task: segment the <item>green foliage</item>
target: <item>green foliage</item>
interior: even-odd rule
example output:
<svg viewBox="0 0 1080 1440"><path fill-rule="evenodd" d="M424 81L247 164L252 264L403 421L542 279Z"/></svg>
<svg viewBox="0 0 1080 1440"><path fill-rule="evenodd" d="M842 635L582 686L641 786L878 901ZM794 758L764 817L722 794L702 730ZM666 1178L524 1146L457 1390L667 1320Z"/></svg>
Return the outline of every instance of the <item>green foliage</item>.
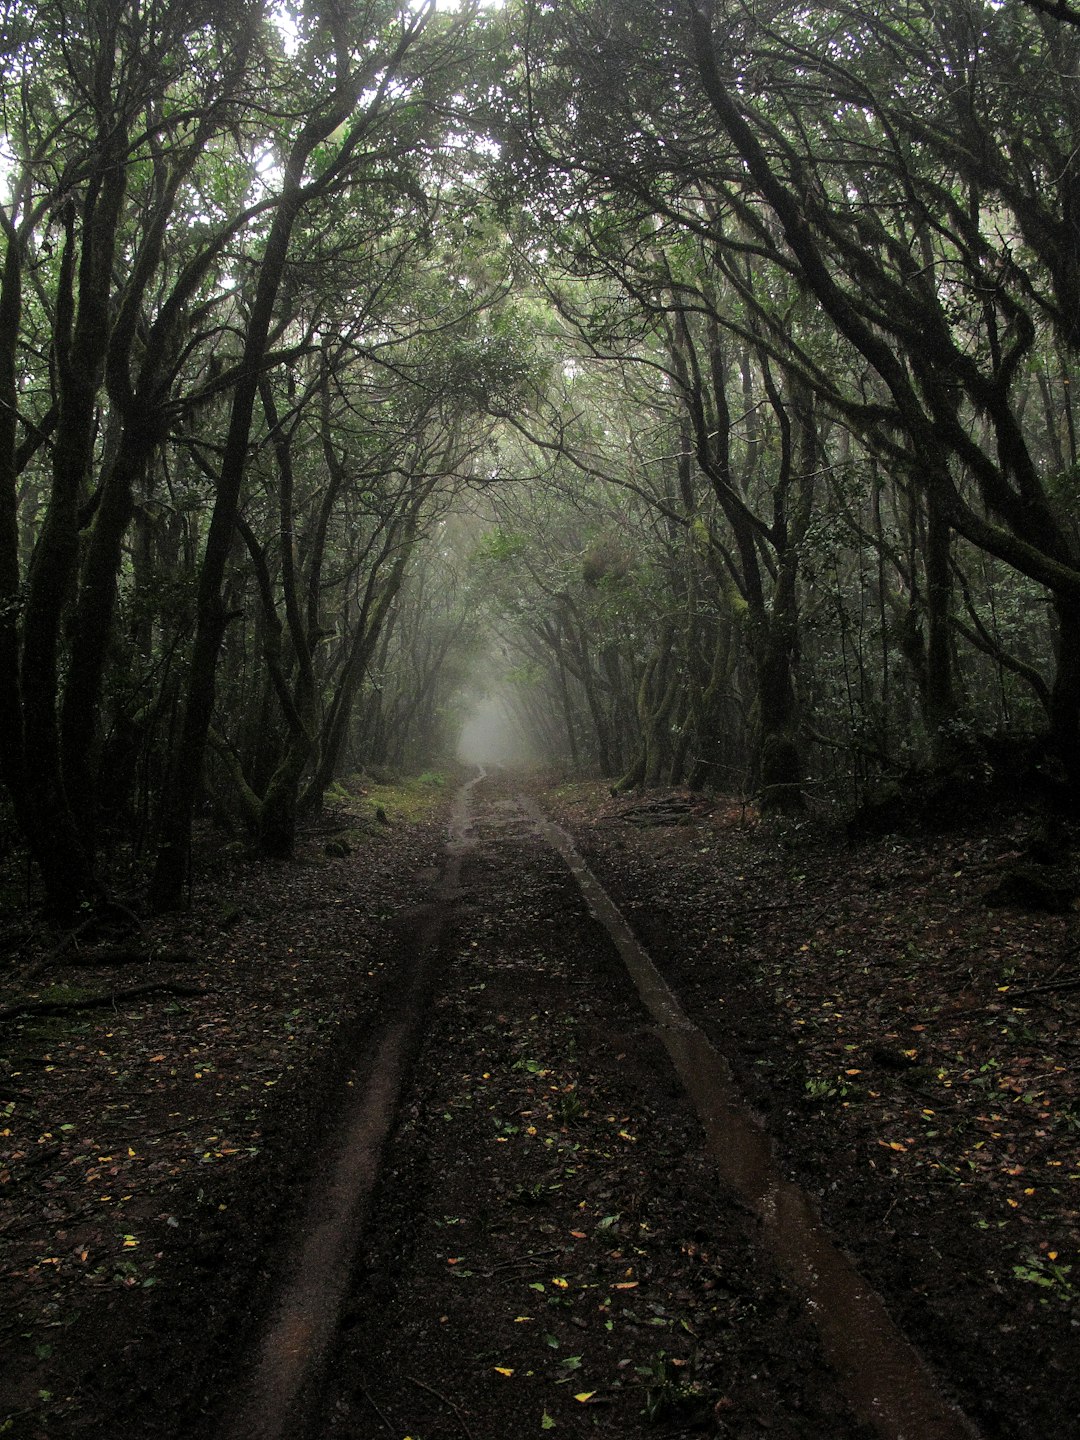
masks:
<svg viewBox="0 0 1080 1440"><path fill-rule="evenodd" d="M85 735L61 762L91 832L102 814L146 841L183 718L194 631L221 625L215 782L226 769L252 812L286 772L320 791L338 764L417 769L450 752L471 695L498 687L542 754L621 774L651 746L650 776L760 776L768 695L782 695L781 730L806 751L818 793L864 792L892 767L989 729L1046 725L1047 692L1066 657L1046 597L1076 594L1079 475L1072 393L1080 298L1068 223L1078 35L1028 6L919 1L888 16L872 4L715 11L713 32L650 0L434 10L398 54L409 7L289 5L289 26L249 5L152 6L135 26L124 6L10 5L1 20L10 222L26 272L7 352L20 418L7 444L0 622L16 639L0 685L25 702L38 674L47 688L23 738L71 731L82 622L111 606L83 712ZM199 622L200 581L257 293L281 218L286 158L317 116L322 140L296 160L303 173L280 288L273 297L239 503L244 534ZM97 304L108 319L80 332L77 370L91 392L62 394L65 315L90 317ZM947 584L932 583L927 526L943 503L954 526ZM29 603L62 517L61 578L49 616ZM934 714L929 655L937 621L948 630L950 700ZM337 110L345 68L357 85L351 113ZM737 87L743 129L724 111L723 86Z"/></svg>
<svg viewBox="0 0 1080 1440"><path fill-rule="evenodd" d="M495 529L484 535L477 546L476 555L479 560L496 564L520 560L529 550L529 539L524 533L499 529Z"/></svg>
<svg viewBox="0 0 1080 1440"><path fill-rule="evenodd" d="M1023 1283L1036 1286L1043 1291L1043 1304L1048 1298L1063 1304L1073 1304L1078 1297L1076 1286L1070 1279L1073 1267L1044 1256L1031 1254L1024 1261L1013 1266L1013 1277Z"/></svg>

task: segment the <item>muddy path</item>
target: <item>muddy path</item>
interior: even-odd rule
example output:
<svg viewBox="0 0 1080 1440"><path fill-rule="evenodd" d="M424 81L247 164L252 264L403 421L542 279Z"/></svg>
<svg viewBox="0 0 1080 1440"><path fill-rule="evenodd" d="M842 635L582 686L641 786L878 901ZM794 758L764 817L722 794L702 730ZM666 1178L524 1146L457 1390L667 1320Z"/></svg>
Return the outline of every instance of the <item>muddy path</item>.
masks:
<svg viewBox="0 0 1080 1440"><path fill-rule="evenodd" d="M824 1228L803 1194L778 1171L767 1139L738 1097L724 1063L687 1017L567 838L505 779L478 776L459 793L443 876L431 905L414 917L410 959L393 1016L373 1053L357 1064L351 1092L256 1345L247 1356L220 1434L270 1440L278 1435L493 1440L554 1430L566 1435L648 1436L702 1434L946 1440L976 1434Z"/></svg>

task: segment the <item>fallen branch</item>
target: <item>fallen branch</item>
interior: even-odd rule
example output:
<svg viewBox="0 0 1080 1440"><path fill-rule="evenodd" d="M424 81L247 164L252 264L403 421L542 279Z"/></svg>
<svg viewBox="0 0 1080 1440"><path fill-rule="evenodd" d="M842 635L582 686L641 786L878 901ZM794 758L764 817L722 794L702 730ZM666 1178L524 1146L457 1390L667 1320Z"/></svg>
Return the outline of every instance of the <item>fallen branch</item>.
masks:
<svg viewBox="0 0 1080 1440"><path fill-rule="evenodd" d="M0 1023L29 1015L55 1016L75 1011L112 1007L116 1008L119 1003L154 994L165 994L181 996L200 996L206 993L205 988L171 982L158 982L112 991L102 995L67 1001L26 1001L12 1005L0 1010Z"/></svg>
<svg viewBox="0 0 1080 1440"><path fill-rule="evenodd" d="M1053 981L1027 986L1016 986L1010 992L1010 999L1018 996L1035 995L1068 991L1075 989L1080 989L1080 977L1074 977L1067 979Z"/></svg>
<svg viewBox="0 0 1080 1440"><path fill-rule="evenodd" d="M83 938L102 925L106 914L111 913L121 918L127 931L145 936L145 926L135 913L120 902L111 899L104 902L102 906L77 926L64 934L54 948L41 956L15 977L9 991L16 987L25 988L40 975L59 964L76 964L80 961L64 958L72 948L78 953L80 943Z"/></svg>

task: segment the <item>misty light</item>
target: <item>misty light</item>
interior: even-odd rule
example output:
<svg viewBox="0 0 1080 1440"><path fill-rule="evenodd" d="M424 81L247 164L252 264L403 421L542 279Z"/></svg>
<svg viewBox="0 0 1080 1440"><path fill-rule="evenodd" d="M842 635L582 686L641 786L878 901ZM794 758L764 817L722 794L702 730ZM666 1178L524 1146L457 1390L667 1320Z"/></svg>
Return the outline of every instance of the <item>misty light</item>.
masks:
<svg viewBox="0 0 1080 1440"><path fill-rule="evenodd" d="M535 752L503 698L497 693L489 693L477 697L462 728L457 749L459 759L468 764L485 765L521 766L535 763Z"/></svg>

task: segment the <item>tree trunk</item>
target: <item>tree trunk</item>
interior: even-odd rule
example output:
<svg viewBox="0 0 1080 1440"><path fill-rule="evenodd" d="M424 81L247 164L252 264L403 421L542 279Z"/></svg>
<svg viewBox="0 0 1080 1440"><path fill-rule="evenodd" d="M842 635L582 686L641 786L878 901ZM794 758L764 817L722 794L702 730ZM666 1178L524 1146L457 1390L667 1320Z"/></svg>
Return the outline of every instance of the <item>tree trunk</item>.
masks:
<svg viewBox="0 0 1080 1440"><path fill-rule="evenodd" d="M79 507L92 463L97 398L103 374L109 322L108 303L117 230L127 182L121 134L114 135L98 177L90 183L83 209L81 255L76 263L75 213L68 209L54 326L59 411L53 449L50 500L30 564L23 629L22 690L26 773L37 839L35 854L41 868L50 907L65 916L100 894L92 860L74 818L63 778L58 710L61 626L76 583L79 554Z"/></svg>
<svg viewBox="0 0 1080 1440"><path fill-rule="evenodd" d="M20 829L29 836L33 818L27 796L21 697L18 618L20 607L21 576L19 561L18 502L17 477L18 371L16 361L21 313L22 267L19 240L9 233L0 285L0 736L0 774L8 790Z"/></svg>
<svg viewBox="0 0 1080 1440"><path fill-rule="evenodd" d="M760 729L759 750L761 807L763 812L798 813L805 809L804 774L797 732L798 715L793 672L794 630L789 616L774 613L758 666L757 706Z"/></svg>
<svg viewBox="0 0 1080 1440"><path fill-rule="evenodd" d="M281 189L261 260L231 409L215 503L200 569L196 628L183 722L162 808L159 852L149 892L155 910L178 909L183 901L189 870L190 834L203 759L213 711L218 654L227 624L222 586L240 502L256 396L295 223L307 200L334 187L378 116L401 61L427 25L430 12L425 8L403 25L393 54L377 69L372 55L352 70L344 41L335 47L337 67L332 93L300 129L285 163ZM353 124L331 164L315 180L304 180L312 152L352 117L364 92L371 91L364 120Z"/></svg>
<svg viewBox="0 0 1080 1440"><path fill-rule="evenodd" d="M950 564L951 530L934 495L931 491L928 497L928 507L925 564L927 601L926 689L925 695L926 718L935 760L947 762L956 749L952 731L957 711L955 691L950 616L952 577Z"/></svg>
<svg viewBox="0 0 1080 1440"><path fill-rule="evenodd" d="M72 624L70 656L61 712L62 774L86 846L92 849L96 806L98 726L103 677L112 633L123 541L134 511L135 486L145 472L149 451L126 432L102 485L93 527L83 562L77 604Z"/></svg>
<svg viewBox="0 0 1080 1440"><path fill-rule="evenodd" d="M294 854L300 780L312 748L294 736L289 742L284 759L275 772L261 802L258 825L258 841L259 853L266 858L291 859Z"/></svg>
<svg viewBox="0 0 1080 1440"><path fill-rule="evenodd" d="M1067 783L1074 794L1080 794L1080 606L1067 597L1058 597L1055 601L1058 630L1056 641L1056 667L1051 695L1051 739L1054 752L1062 765Z"/></svg>
<svg viewBox="0 0 1080 1440"><path fill-rule="evenodd" d="M300 186L304 163L316 139L306 129L289 159L283 193L268 237L245 341L241 372L233 398L217 493L199 575L196 634L190 664L183 724L167 783L160 825L160 845L150 889L150 903L157 912L181 908L186 890L190 859L190 832L214 703L218 654L228 623L221 591L240 500L259 377L292 232L300 204Z"/></svg>
<svg viewBox="0 0 1080 1440"><path fill-rule="evenodd" d="M411 513L391 529L391 534L382 556L383 560L397 548L390 572L381 588L376 585L376 571L369 577L368 592L359 618L350 653L343 666L337 689L324 723L321 748L315 771L298 803L300 812L306 813L320 809L326 789L334 778L344 748L356 692L369 664L392 604L400 590L416 538L422 495L414 501Z"/></svg>

